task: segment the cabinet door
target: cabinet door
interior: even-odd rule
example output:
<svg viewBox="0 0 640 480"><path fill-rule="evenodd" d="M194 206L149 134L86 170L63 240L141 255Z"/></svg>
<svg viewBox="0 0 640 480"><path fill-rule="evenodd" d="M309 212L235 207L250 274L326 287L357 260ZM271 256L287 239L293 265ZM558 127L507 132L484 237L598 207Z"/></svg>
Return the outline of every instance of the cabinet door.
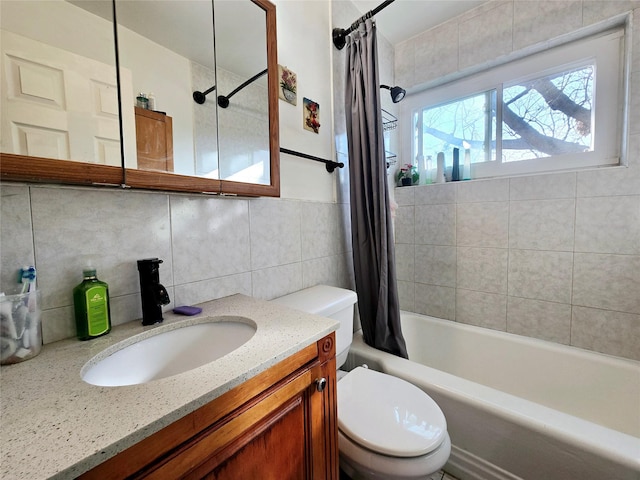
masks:
<svg viewBox="0 0 640 480"><path fill-rule="evenodd" d="M335 354L335 337L331 334L318 342L318 362L311 367L311 375L314 380L309 398L309 423L308 427L311 434L310 444L311 452L311 479L339 480L337 400L337 378Z"/></svg>
<svg viewBox="0 0 640 480"><path fill-rule="evenodd" d="M299 480L311 477L309 470L311 464L309 444L310 431L307 427L310 387L313 383L310 370L306 370L253 405L232 416L221 425L204 431L146 474L143 478L163 480L168 478L237 480L248 479Z"/></svg>
<svg viewBox="0 0 640 480"><path fill-rule="evenodd" d="M308 456L306 449L305 407L304 394L300 394L280 408L254 429L239 438L216 456L224 460L219 462L214 459L215 468L204 476L197 474L196 478L223 480L257 479L266 480L297 480L308 478L307 471Z"/></svg>

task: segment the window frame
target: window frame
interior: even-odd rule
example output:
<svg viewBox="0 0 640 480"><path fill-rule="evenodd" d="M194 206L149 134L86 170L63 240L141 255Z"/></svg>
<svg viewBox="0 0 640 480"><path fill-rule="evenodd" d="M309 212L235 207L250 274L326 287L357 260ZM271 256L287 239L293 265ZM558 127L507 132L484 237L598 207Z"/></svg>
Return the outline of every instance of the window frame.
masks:
<svg viewBox="0 0 640 480"><path fill-rule="evenodd" d="M496 158L492 161L471 164L471 178L484 178L577 169L588 167L616 166L622 164L625 85L625 27L619 25L583 38L543 49L535 53L515 59L408 96L401 106L401 116L410 126L415 114L426 108L431 108L492 90L496 90L497 99L496 132ZM567 154L509 162L502 162L502 88L530 78L535 78L589 64L595 64L594 95L592 99L593 150L576 154ZM415 160L416 156L413 150L413 128L403 128L403 156ZM602 75L602 71L615 73Z"/></svg>

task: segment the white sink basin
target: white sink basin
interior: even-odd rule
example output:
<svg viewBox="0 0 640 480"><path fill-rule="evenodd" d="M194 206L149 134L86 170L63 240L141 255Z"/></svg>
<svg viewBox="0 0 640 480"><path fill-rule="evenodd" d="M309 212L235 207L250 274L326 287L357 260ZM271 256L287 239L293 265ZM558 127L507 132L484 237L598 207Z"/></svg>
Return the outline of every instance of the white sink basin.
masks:
<svg viewBox="0 0 640 480"><path fill-rule="evenodd" d="M255 323L243 317L210 317L200 319L199 323L184 326L176 325L168 325L160 328L153 336L139 339L143 334L136 336L114 345L94 357L81 369L81 377L87 383L100 386L120 386L140 384L186 372L216 360L240 347L253 337L256 331Z"/></svg>

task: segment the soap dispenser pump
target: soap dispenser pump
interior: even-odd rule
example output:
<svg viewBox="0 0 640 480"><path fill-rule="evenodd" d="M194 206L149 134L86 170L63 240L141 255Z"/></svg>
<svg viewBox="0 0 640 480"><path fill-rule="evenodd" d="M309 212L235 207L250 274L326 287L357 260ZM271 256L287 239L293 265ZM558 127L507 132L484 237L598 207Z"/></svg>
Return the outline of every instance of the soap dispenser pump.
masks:
<svg viewBox="0 0 640 480"><path fill-rule="evenodd" d="M162 310L162 306L169 304L170 300L167 290L159 281L159 265L164 261L157 258L150 258L137 261L141 291L143 318L142 325L152 325L163 321Z"/></svg>

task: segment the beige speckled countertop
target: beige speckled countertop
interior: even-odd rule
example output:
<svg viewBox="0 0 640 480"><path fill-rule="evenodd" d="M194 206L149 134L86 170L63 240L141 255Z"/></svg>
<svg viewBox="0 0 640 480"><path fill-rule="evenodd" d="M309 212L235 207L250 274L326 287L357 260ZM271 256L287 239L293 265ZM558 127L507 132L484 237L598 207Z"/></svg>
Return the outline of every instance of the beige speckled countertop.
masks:
<svg viewBox="0 0 640 480"><path fill-rule="evenodd" d="M69 339L44 346L41 353L31 360L0 368L0 449L0 478L16 480L23 479L72 478L88 470L182 417L335 330L338 324L333 320L292 310L277 304L239 295L200 304L204 311L193 318L166 312L162 324L145 328L137 321L114 327L109 335L85 342ZM137 334L150 335L177 322L191 322L204 316L241 316L251 318L257 325L256 334L240 348L209 364L181 374L139 385L119 387L99 387L87 384L80 378L80 371L84 364L107 347Z"/></svg>

